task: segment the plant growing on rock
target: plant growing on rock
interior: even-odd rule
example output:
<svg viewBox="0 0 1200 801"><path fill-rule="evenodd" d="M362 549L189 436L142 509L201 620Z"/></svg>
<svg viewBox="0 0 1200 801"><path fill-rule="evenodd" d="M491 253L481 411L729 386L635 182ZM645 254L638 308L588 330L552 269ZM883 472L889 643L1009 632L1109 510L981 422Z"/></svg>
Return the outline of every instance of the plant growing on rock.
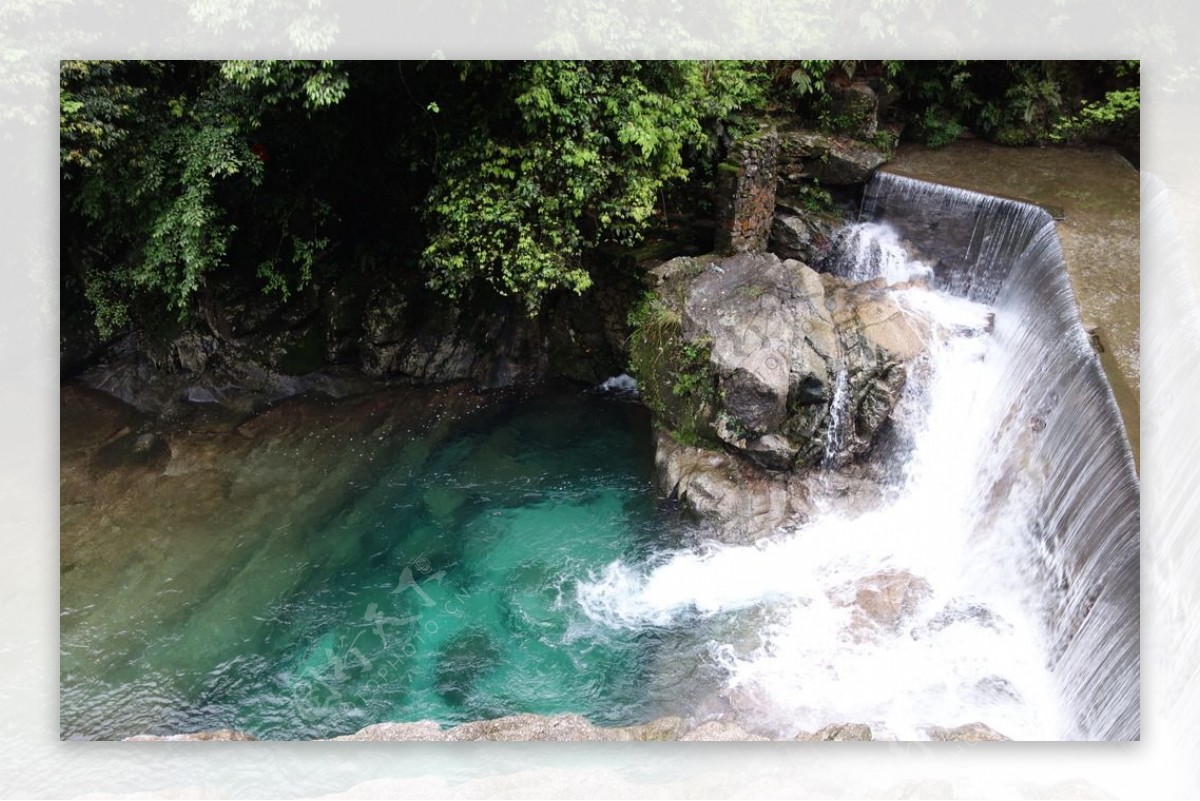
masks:
<svg viewBox="0 0 1200 801"><path fill-rule="evenodd" d="M716 387L710 368L711 341L706 338L688 340L683 337L680 313L657 294L650 291L630 314L629 322L632 329L629 343L631 370L638 379L643 401L670 432L683 444L694 445L713 440L711 418L716 405Z"/></svg>

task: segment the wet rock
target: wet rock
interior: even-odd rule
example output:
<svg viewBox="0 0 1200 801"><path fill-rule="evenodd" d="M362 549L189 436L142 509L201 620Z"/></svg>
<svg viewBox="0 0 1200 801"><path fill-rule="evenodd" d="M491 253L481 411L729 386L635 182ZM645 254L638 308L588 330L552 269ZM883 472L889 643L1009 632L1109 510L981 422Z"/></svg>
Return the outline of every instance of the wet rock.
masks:
<svg viewBox="0 0 1200 801"><path fill-rule="evenodd" d="M365 741L369 742L380 741L396 742L415 741L444 741L447 735L438 724L432 721L421 721L409 723L385 722L368 726L352 734L331 738L335 741Z"/></svg>
<svg viewBox="0 0 1200 801"><path fill-rule="evenodd" d="M643 328L631 352L644 401L656 412L658 425L676 435L657 439L660 486L701 516L721 523L720 529L733 540L755 539L805 515L808 493L796 490L806 473L817 466L849 471L879 444L913 367L920 363L929 335L928 322L903 310L889 288L876 281L860 284L816 272L802 263L768 254L743 253L723 259L678 258L657 267L658 319Z"/></svg>
<svg viewBox="0 0 1200 801"><path fill-rule="evenodd" d="M932 741L941 741L979 742L986 741L1010 741L1011 739L979 721L952 728L932 727L926 731Z"/></svg>
<svg viewBox="0 0 1200 801"><path fill-rule="evenodd" d="M159 438L154 432L147 432L137 436L134 442L133 451L136 454L146 454L153 450L159 443Z"/></svg>
<svg viewBox="0 0 1200 801"><path fill-rule="evenodd" d="M787 476L764 473L736 455L678 443L669 434L659 433L657 437L656 464L659 486L665 494L678 499L700 518L717 524L713 536L729 544L744 544L775 532L781 526L801 520L807 513L807 493Z"/></svg>
<svg viewBox="0 0 1200 801"><path fill-rule="evenodd" d="M690 735L686 721L676 715L660 718L640 726L628 727L620 731L628 732L632 739L642 741L675 741L685 739Z"/></svg>
<svg viewBox="0 0 1200 801"><path fill-rule="evenodd" d="M793 738L798 741L870 741L874 740L871 728L867 724L847 723L829 724L813 733L800 732Z"/></svg>
<svg viewBox="0 0 1200 801"><path fill-rule="evenodd" d="M927 580L902 570L886 570L860 578L854 582L844 585L833 592L830 599L837 605L853 607L851 628L856 636L863 637L877 630L893 631L916 610L920 603L932 594L932 589Z"/></svg>
<svg viewBox="0 0 1200 801"><path fill-rule="evenodd" d="M748 440L742 448L756 462L769 470L782 471L790 470L801 448L785 437L773 434L766 435Z"/></svg>
<svg viewBox="0 0 1200 801"><path fill-rule="evenodd" d="M659 292L680 294L682 342L707 343L719 404L713 411L712 425L718 437L770 469L787 469L794 460L811 466L819 463L832 439L847 459L866 453L895 404L906 380L905 363L922 354L928 331L920 321L903 311L884 287L853 285L818 273L797 261L781 260L773 254L741 254L709 264L693 277L682 271ZM842 426L831 435L830 425ZM838 381L846 382L839 395Z"/></svg>
<svg viewBox="0 0 1200 801"><path fill-rule="evenodd" d="M457 726L445 732L445 740L450 741L597 741L620 739L619 734L596 726L581 715L569 714L546 716L531 714L521 714L490 720L474 721Z"/></svg>
<svg viewBox="0 0 1200 801"><path fill-rule="evenodd" d="M942 631L952 625L972 625L996 631L1003 631L1012 628L1009 624L987 607L981 604L964 601L955 601L948 604L924 626L913 631L913 637L918 638Z"/></svg>
<svg viewBox="0 0 1200 801"><path fill-rule="evenodd" d="M203 372L211 355L218 349L218 343L214 337L198 334L193 332L184 335L174 341L173 346L176 360L181 368L185 371L197 375Z"/></svg>
<svg viewBox="0 0 1200 801"><path fill-rule="evenodd" d="M833 231L841 221L813 214L799 204L793 204L786 200L777 198L777 206L771 226L768 249L783 259L794 259L810 265L818 265L831 254Z"/></svg>

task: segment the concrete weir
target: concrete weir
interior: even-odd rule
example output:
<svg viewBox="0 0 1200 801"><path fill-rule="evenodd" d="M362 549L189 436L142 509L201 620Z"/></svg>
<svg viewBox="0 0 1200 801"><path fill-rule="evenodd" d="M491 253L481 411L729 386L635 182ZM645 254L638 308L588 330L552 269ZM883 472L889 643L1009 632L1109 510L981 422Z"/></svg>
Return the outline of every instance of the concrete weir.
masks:
<svg viewBox="0 0 1200 801"><path fill-rule="evenodd" d="M1136 437L1137 334L1137 293L1128 289L1130 272L1136 281L1136 260L1124 263L1122 253L1137 246L1122 230L1124 205L1071 192L1072 172L1028 188L1059 186L1057 193L1034 191L1042 202L1066 199L1057 224L1047 208L936 182L938 169L919 170L919 158L901 162L868 183L863 204L863 218L890 223L916 252L933 262L935 282L944 290L990 305L996 312L995 337L1004 344L998 368L1014 401L994 415L992 479L982 488L985 506L1004 494L1018 471L1037 477L1028 535L1035 540L1047 589L1044 619L1050 634L1052 670L1073 721L1069 739L1139 739L1139 485L1126 428ZM956 155L956 177L972 173ZM988 187L1016 193L1011 180ZM1062 237L1062 226L1074 216L1082 218Z"/></svg>
<svg viewBox="0 0 1200 801"><path fill-rule="evenodd" d="M964 139L940 149L912 146L902 147L882 171L1038 205L1051 214L1082 323L1095 348L1121 413L1136 466L1140 460L1140 324L1139 215L1140 183L1138 171L1113 148L1013 148Z"/></svg>

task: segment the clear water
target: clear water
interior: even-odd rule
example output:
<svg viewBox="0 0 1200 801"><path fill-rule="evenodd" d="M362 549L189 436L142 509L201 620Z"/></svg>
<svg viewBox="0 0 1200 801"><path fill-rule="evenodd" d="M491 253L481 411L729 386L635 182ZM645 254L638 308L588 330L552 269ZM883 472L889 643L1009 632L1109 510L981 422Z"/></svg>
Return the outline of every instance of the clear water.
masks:
<svg viewBox="0 0 1200 801"><path fill-rule="evenodd" d="M315 738L347 733L374 722L430 719L445 724L522 712L579 712L604 725L643 722L664 709L652 697L652 668L669 633L606 627L583 614L575 598L577 584L615 560L642 559L656 549L678 544L679 532L659 510L652 479L652 445L647 413L636 405L575 394L527 398L459 422L434 447L415 438L395 450L372 475L347 488L340 513L300 534L293 519L276 538L260 536L257 553L227 580L184 605L185 611L129 633L114 619L74 624L79 609L64 608L62 713L63 737L110 737L231 727L265 738ZM260 585L290 574L288 589L264 605ZM251 459L244 470L263 469Z"/></svg>

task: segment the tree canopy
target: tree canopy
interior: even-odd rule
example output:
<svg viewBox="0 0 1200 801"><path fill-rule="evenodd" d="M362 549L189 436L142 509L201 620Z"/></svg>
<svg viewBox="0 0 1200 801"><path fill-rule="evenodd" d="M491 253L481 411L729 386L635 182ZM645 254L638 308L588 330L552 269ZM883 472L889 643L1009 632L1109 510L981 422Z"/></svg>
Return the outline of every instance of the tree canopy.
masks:
<svg viewBox="0 0 1200 801"><path fill-rule="evenodd" d="M593 281L584 256L601 245L636 245L671 185L711 172L723 138L756 115L785 109L836 130L828 89L833 82L870 76L908 131L936 146L968 129L1005 143L1056 141L1137 128L1137 62L541 61L530 62L64 61L61 66L60 92L64 267L82 284L97 329L105 336L156 316L203 320L214 288L230 285L282 298L347 270L362 270L369 281L398 276L454 299L484 291L515 298L532 314L553 291L584 292Z"/></svg>

